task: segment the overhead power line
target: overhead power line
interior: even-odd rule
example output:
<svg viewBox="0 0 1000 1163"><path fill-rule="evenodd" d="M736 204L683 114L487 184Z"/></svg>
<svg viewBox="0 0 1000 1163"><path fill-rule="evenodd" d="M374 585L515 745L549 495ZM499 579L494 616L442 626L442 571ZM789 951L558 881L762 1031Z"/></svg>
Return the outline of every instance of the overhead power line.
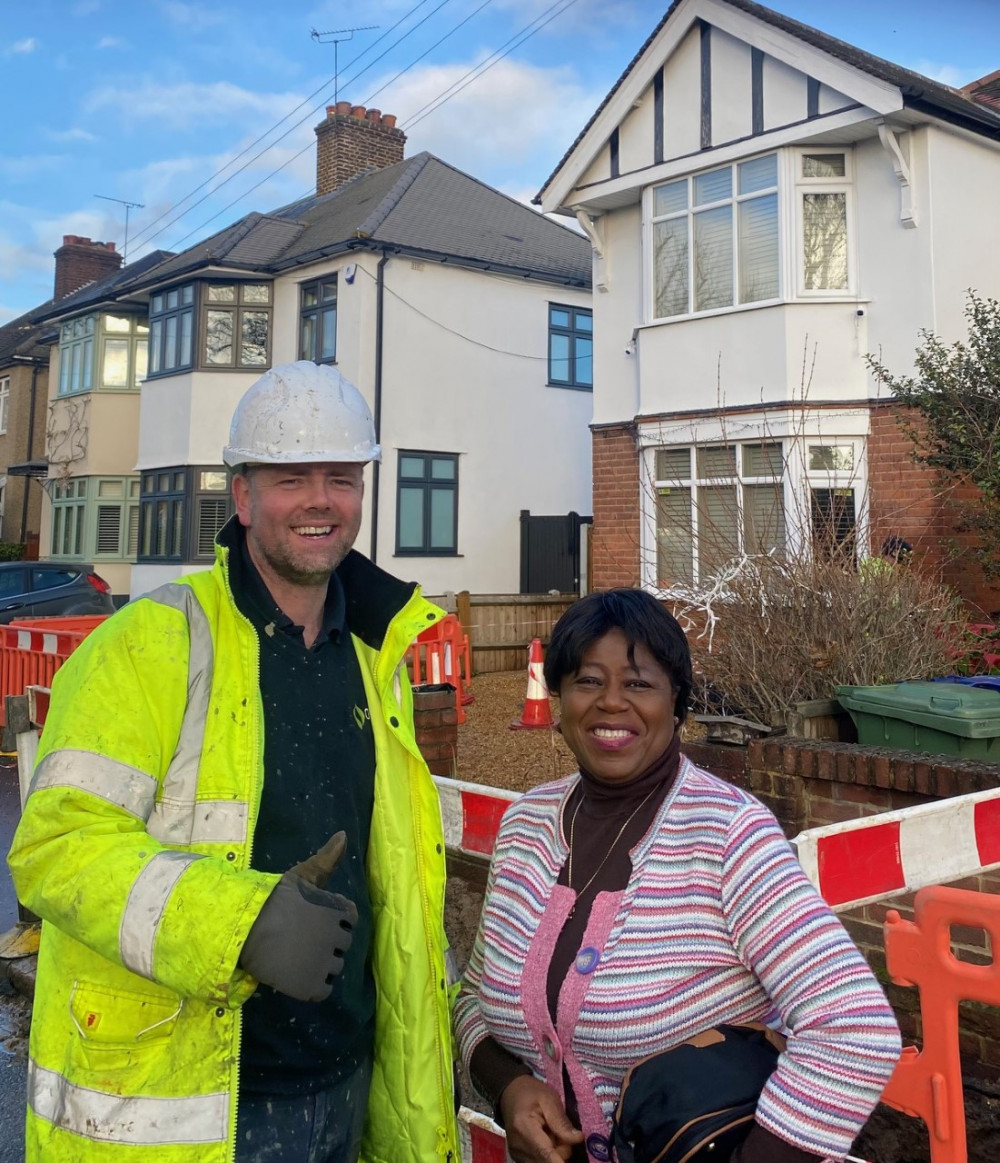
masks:
<svg viewBox="0 0 1000 1163"><path fill-rule="evenodd" d="M208 178L146 225L137 235L132 245L145 244L156 238L221 187L225 182L221 183L208 192L205 197L192 204L181 214L177 215L159 231L150 235L152 228L217 179L231 166L280 127L286 121L320 94L327 91L336 78L335 75L328 78L316 89L285 115L252 141ZM421 8L431 0L418 0L418 2L382 35L349 62L349 66L353 65L374 49L383 40ZM314 106L307 115L271 144L275 145L297 127L325 103L325 98L320 106ZM251 159L250 164L264 153L266 149ZM234 177L247 166L243 166L229 177ZM397 46L406 37L396 41ZM421 25L417 24L411 32Z"/></svg>
<svg viewBox="0 0 1000 1163"><path fill-rule="evenodd" d="M404 128L410 128L440 108L455 96L488 72L491 68L538 33L543 28L574 5L578 0L558 0L537 17L524 26L499 48L489 55L484 62L468 72L425 105L405 123ZM186 241L199 233L223 214L279 173L313 147L310 142L241 194L175 243L173 249L179 249ZM308 114L273 143L240 168L240 172L284 138L295 128L309 118ZM405 39L405 35L347 82L349 84L356 80L374 64ZM442 0L435 8L406 34L407 36L447 4L451 0ZM423 53L392 79L397 79L427 54ZM452 33L447 33L437 44L441 43ZM210 196L206 195L196 205Z"/></svg>

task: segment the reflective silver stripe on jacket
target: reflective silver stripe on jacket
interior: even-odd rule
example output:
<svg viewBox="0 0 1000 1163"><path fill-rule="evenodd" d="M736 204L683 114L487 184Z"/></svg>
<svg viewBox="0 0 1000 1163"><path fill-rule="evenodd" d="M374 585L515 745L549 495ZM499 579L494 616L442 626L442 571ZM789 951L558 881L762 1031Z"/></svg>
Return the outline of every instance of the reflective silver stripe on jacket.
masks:
<svg viewBox="0 0 1000 1163"><path fill-rule="evenodd" d="M100 797L142 820L147 820L153 808L157 786L154 778L138 769L96 753L84 750L66 748L51 752L43 758L36 769L31 782L30 792L46 788L71 787Z"/></svg>
<svg viewBox="0 0 1000 1163"><path fill-rule="evenodd" d="M146 865L133 883L122 916L119 932L119 949L123 963L130 970L149 979L153 979L153 956L157 931L170 896L177 882L192 862L203 858L198 855L183 852L165 851L156 854Z"/></svg>
<svg viewBox="0 0 1000 1163"><path fill-rule="evenodd" d="M28 1102L35 1115L60 1128L92 1140L142 1146L192 1145L222 1142L227 1138L230 1096L228 1092L180 1098L124 1097L74 1085L58 1073L43 1068L31 1061L28 1072Z"/></svg>
<svg viewBox="0 0 1000 1163"><path fill-rule="evenodd" d="M248 808L245 803L233 801L197 801L199 767L204 744L204 731L208 716L214 666L212 637L207 617L190 586L170 582L147 595L148 599L183 613L189 626L189 648L187 700L176 749L164 777L162 797L154 806L147 824L148 833L162 843L181 846L202 842L242 844L247 840Z"/></svg>

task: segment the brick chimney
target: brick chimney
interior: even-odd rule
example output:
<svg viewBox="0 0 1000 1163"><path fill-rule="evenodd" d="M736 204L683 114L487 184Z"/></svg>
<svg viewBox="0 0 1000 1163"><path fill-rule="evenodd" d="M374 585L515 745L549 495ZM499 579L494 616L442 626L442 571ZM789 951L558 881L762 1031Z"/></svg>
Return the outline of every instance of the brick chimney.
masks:
<svg viewBox="0 0 1000 1163"><path fill-rule="evenodd" d="M326 108L326 120L314 128L317 138L317 196L330 193L348 180L369 169L380 169L403 160L406 135L396 127L396 116L382 114L380 110L351 105L347 100Z"/></svg>
<svg viewBox="0 0 1000 1163"><path fill-rule="evenodd" d="M66 235L63 239L63 244L55 253L55 282L54 297L58 300L89 283L98 280L119 269L122 261L122 255L116 252L115 243L94 241L85 237Z"/></svg>
<svg viewBox="0 0 1000 1163"><path fill-rule="evenodd" d="M961 92L975 101L991 109L995 112L1000 113L1000 69L962 87Z"/></svg>

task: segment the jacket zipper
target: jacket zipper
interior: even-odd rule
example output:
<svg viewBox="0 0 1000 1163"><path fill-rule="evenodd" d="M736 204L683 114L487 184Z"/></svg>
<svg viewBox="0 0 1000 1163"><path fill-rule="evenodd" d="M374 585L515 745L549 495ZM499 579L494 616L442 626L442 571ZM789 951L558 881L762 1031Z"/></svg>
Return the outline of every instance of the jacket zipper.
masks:
<svg viewBox="0 0 1000 1163"><path fill-rule="evenodd" d="M235 1027L233 1042L234 1055L231 1076L233 1115L231 1120L232 1136L229 1158L230 1163L235 1163L237 1148L236 1132L238 1116L239 1094L239 1072L242 1038L242 1006L234 1012ZM262 712L258 717L260 729L256 732L256 744L252 771L251 798L248 804L248 832L244 867L248 870L251 866L256 818L256 810L252 819L249 810L252 804L259 804L259 793L262 762L260 734L263 728L263 717ZM235 601L229 580L228 563L229 550L225 548L222 574L226 593L229 601L238 618L245 622L250 631L256 646L255 653L254 681L251 690L251 698L254 692L259 698L260 682L260 657L259 646L256 642L256 631L252 623L239 609Z"/></svg>

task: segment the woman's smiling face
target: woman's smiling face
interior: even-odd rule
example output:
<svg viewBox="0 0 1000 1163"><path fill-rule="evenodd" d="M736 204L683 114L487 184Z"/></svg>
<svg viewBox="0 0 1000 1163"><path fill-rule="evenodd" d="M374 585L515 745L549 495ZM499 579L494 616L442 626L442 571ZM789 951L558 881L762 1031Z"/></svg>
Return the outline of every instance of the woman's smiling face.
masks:
<svg viewBox="0 0 1000 1163"><path fill-rule="evenodd" d="M580 765L597 778L609 783L627 782L646 770L666 749L675 732L675 692L669 675L641 642L635 644L631 661L624 632L614 629L592 643L583 654L579 669L563 679L559 692L561 708L560 731Z"/></svg>

